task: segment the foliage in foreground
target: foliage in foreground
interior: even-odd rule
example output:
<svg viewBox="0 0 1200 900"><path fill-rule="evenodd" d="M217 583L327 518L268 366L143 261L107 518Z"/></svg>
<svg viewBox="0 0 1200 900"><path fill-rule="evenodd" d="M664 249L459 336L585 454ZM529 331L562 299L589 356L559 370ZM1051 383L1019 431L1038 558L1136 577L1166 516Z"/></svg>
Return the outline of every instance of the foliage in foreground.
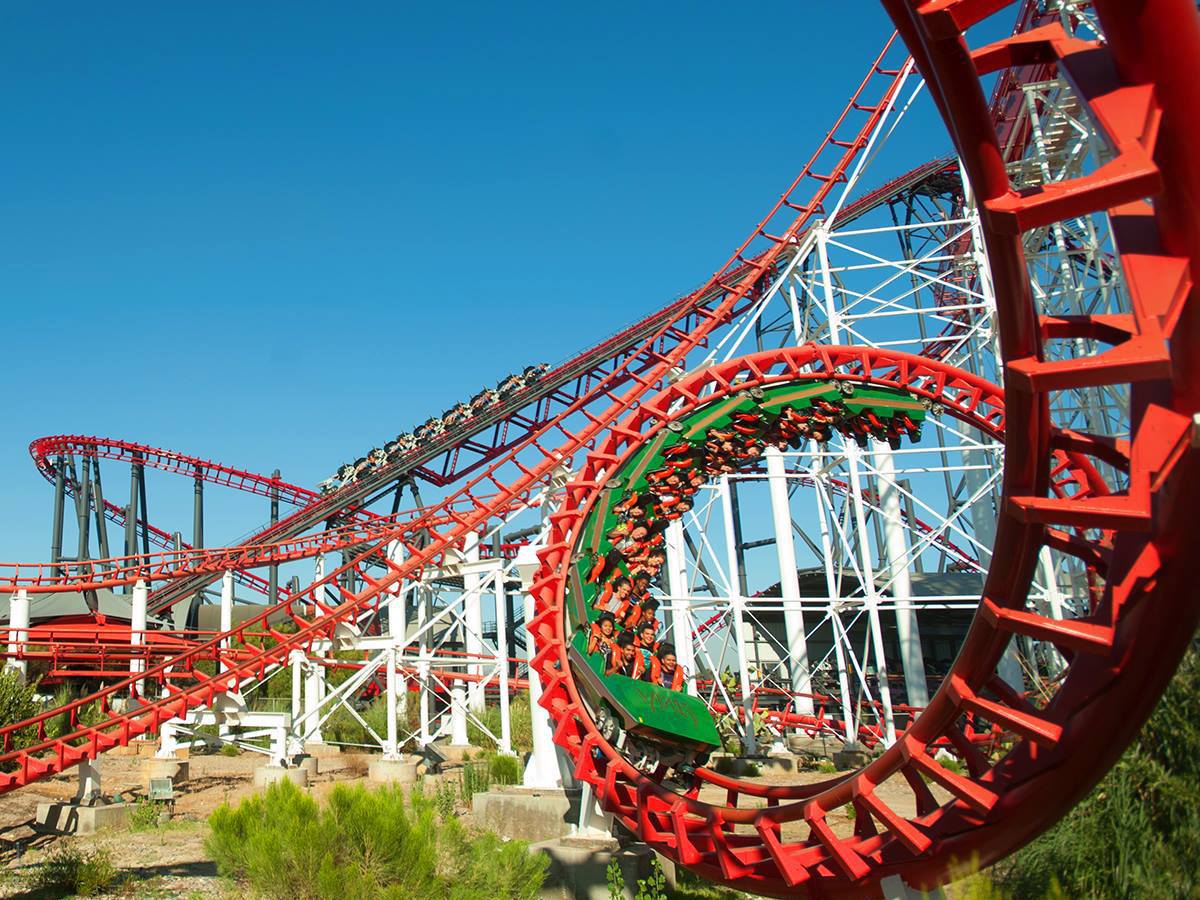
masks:
<svg viewBox="0 0 1200 900"><path fill-rule="evenodd" d="M208 819L212 831L205 845L222 874L239 879L261 897L351 900L374 898L458 900L535 897L545 878L546 859L530 854L524 841L504 842L491 833L470 834L455 817L439 815L434 800L414 790L407 799L397 786L370 791L362 787L336 786L324 808L289 782L281 782L233 807L224 804Z"/></svg>
<svg viewBox="0 0 1200 900"><path fill-rule="evenodd" d="M27 684L14 669L6 668L0 671L0 723L6 724L23 721L35 715L41 711L35 697L35 689L31 684ZM12 737L12 749L21 749L36 742L36 728L30 727L17 730Z"/></svg>
<svg viewBox="0 0 1200 900"><path fill-rule="evenodd" d="M1097 788L1052 829L992 870L991 877L1000 897L1029 898L1052 896L1102 898L1200 898L1200 731L1200 641L1194 641L1176 675L1137 739Z"/></svg>
<svg viewBox="0 0 1200 900"><path fill-rule="evenodd" d="M107 851L103 850L84 851L70 844L65 844L54 849L45 860L37 866L30 879L34 890L53 896L91 896L102 892L116 880L117 872Z"/></svg>

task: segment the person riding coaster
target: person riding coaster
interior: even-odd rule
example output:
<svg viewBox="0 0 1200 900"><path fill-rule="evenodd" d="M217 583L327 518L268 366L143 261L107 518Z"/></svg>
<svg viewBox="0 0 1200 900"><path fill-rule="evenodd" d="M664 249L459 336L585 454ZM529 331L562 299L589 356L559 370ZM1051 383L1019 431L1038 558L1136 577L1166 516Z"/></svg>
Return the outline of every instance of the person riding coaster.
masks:
<svg viewBox="0 0 1200 900"><path fill-rule="evenodd" d="M607 656L616 646L616 639L617 635L614 616L610 613L605 612L591 626L589 633L587 648L586 652L590 655L602 650Z"/></svg>
<svg viewBox="0 0 1200 900"><path fill-rule="evenodd" d="M501 399L506 399L524 386L524 379L519 375L515 374L511 374L497 384L496 391Z"/></svg>
<svg viewBox="0 0 1200 900"><path fill-rule="evenodd" d="M638 651L633 633L627 631L623 631L616 636L615 645L609 654L605 671L606 676L621 675L637 680L641 678L643 667L642 655Z"/></svg>
<svg viewBox="0 0 1200 900"><path fill-rule="evenodd" d="M658 646L656 651L649 657L647 671L643 677L647 681L673 691L682 691L684 684L684 669L679 665L673 644L664 641Z"/></svg>

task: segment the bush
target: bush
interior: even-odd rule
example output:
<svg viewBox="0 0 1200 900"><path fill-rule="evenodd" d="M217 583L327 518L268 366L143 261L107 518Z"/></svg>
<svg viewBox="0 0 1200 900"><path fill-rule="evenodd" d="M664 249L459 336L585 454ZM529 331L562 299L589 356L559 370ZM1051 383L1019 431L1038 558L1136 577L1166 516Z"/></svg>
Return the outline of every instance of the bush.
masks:
<svg viewBox="0 0 1200 900"><path fill-rule="evenodd" d="M510 737L512 748L517 754L532 751L532 715L527 692L520 692L511 696L509 705ZM489 704L477 717L497 739L501 733L501 719L499 705ZM474 718L469 718L467 724L468 740L473 746L486 747L494 746L494 741L476 722Z"/></svg>
<svg viewBox="0 0 1200 900"><path fill-rule="evenodd" d="M460 780L461 799L469 803L474 794L489 791L492 781L486 759L480 761L468 763L462 767Z"/></svg>
<svg viewBox="0 0 1200 900"><path fill-rule="evenodd" d="M0 724L7 724L21 721L38 714L41 710L35 698L35 687L25 683L14 669L4 669L0 674ZM36 743L37 728L33 726L19 730L13 734L11 748L15 750L24 748Z"/></svg>
<svg viewBox="0 0 1200 900"><path fill-rule="evenodd" d="M68 895L89 896L99 893L115 881L117 873L106 850L83 851L68 843L53 850L45 861L38 866L32 877L33 888L54 896L64 896Z"/></svg>
<svg viewBox="0 0 1200 900"><path fill-rule="evenodd" d="M1200 756L1196 749L1200 744L1200 643L1194 642L1177 673L1139 737L1099 785L1057 825L1015 855L1000 863L992 870L992 879L1003 892L1018 898L1055 895L1096 898L1195 898L1200 879Z"/></svg>
<svg viewBox="0 0 1200 900"><path fill-rule="evenodd" d="M545 859L529 855L525 842L502 842L493 835L470 836L456 817L440 815L436 800L414 791L407 801L399 787L386 787L375 791L339 785L331 792L327 807L319 808L313 799L289 783L281 782L242 802L236 809L223 805L210 818L211 833L205 845L223 875L245 880L254 891L265 897L352 900L359 898L437 898L441 900L474 900L478 898L533 898L544 880Z"/></svg>
<svg viewBox="0 0 1200 900"><path fill-rule="evenodd" d="M519 759L513 756L498 754L488 758L488 772L493 783L504 785L518 784L522 779L523 774Z"/></svg>
<svg viewBox="0 0 1200 900"><path fill-rule="evenodd" d="M138 800L132 807L128 819L128 825L131 831L144 831L158 828L161 824L160 816L163 811L164 805L148 799Z"/></svg>

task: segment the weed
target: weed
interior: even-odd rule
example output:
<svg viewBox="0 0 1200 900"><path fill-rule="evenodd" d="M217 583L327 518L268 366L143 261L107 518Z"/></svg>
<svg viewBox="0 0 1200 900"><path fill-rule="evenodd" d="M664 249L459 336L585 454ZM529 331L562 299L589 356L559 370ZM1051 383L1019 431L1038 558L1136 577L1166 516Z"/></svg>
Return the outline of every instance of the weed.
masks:
<svg viewBox="0 0 1200 900"><path fill-rule="evenodd" d="M522 771L519 759L517 757L501 754L497 754L488 758L488 772L491 782L502 785L511 785L519 783L522 779Z"/></svg>
<svg viewBox="0 0 1200 900"><path fill-rule="evenodd" d="M222 874L243 880L262 897L343 900L374 897L450 900L503 897L519 900L536 896L545 877L546 859L530 855L524 841L503 842L492 834L470 834L455 816L441 816L444 804L415 790L407 799L397 786L376 790L338 785L324 808L287 781L272 785L265 794L247 798L235 809L225 804L210 817L211 834L205 844Z"/></svg>
<svg viewBox="0 0 1200 900"><path fill-rule="evenodd" d="M461 799L469 803L474 794L489 791L491 784L491 779L487 767L477 762L471 762L462 767L460 779L460 789Z"/></svg>
<svg viewBox="0 0 1200 900"><path fill-rule="evenodd" d="M1195 886L1200 880L1200 798L1200 704L1200 642L1195 641L1140 735L1098 786L1050 830L985 873L968 877L953 895L974 900L1085 897L1103 900L1132 897L1170 900L1195 897Z"/></svg>
<svg viewBox="0 0 1200 900"><path fill-rule="evenodd" d="M443 781L437 784L433 800L440 819L444 821L453 816L456 810L456 793L451 785Z"/></svg>
<svg viewBox="0 0 1200 900"><path fill-rule="evenodd" d="M625 887L623 874L618 861L616 858L612 858L606 869L606 881L608 890L609 900L623 900Z"/></svg>
<svg viewBox="0 0 1200 900"><path fill-rule="evenodd" d="M833 774L837 772L836 766L830 761L826 760L822 760L817 765L817 771L824 774Z"/></svg>
<svg viewBox="0 0 1200 900"><path fill-rule="evenodd" d="M18 722L32 717L40 711L35 695L35 686L26 683L15 670L5 669L0 674L0 723L9 723ZM36 741L37 733L34 725L14 732L10 737L12 750L20 749L28 746ZM4 770L10 770L18 765L15 761L4 765Z"/></svg>
<svg viewBox="0 0 1200 900"><path fill-rule="evenodd" d="M652 857L650 863L650 873L648 877L637 881L638 888L634 900L667 900L665 876L657 857Z"/></svg>
<svg viewBox="0 0 1200 900"><path fill-rule="evenodd" d="M136 832L156 829L161 825L160 818L163 805L151 800L143 799L136 802L131 808L128 819L129 830Z"/></svg>
<svg viewBox="0 0 1200 900"><path fill-rule="evenodd" d="M241 751L237 745L232 743L223 743L219 752L222 755L228 757L236 757L240 755Z"/></svg>
<svg viewBox="0 0 1200 900"><path fill-rule="evenodd" d="M59 896L67 895L90 896L101 892L115 881L117 873L106 850L83 851L71 844L64 844L51 852L47 859L38 866L32 877L32 882L35 889Z"/></svg>

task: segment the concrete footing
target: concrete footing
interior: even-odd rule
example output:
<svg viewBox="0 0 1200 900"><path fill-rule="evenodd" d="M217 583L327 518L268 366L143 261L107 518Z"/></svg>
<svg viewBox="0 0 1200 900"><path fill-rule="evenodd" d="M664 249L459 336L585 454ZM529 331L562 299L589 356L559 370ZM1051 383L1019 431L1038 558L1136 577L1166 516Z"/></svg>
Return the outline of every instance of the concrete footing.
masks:
<svg viewBox="0 0 1200 900"><path fill-rule="evenodd" d="M176 757L150 757L143 759L141 767L142 779L148 790L151 779L170 778L175 787L189 780L190 764L189 760Z"/></svg>
<svg viewBox="0 0 1200 900"><path fill-rule="evenodd" d="M772 753L765 757L754 760L758 763L761 774L784 774L796 771L798 767L796 757L789 753Z"/></svg>
<svg viewBox="0 0 1200 900"><path fill-rule="evenodd" d="M303 768L287 768L276 765L263 765L254 770L254 787L265 787L280 781L286 780L301 788L307 787L309 778L309 771Z"/></svg>
<svg viewBox="0 0 1200 900"><path fill-rule="evenodd" d="M303 746L303 752L305 756L309 756L320 759L332 757L340 757L342 754L342 748L337 745L315 742L306 742Z"/></svg>
<svg viewBox="0 0 1200 900"><path fill-rule="evenodd" d="M376 783L413 783L417 780L418 774L419 757L405 756L398 759L376 759L369 764L368 773L369 780Z"/></svg>
<svg viewBox="0 0 1200 900"><path fill-rule="evenodd" d="M607 880L608 866L615 858L621 869L625 886L623 897L632 898L636 895L638 880L649 877L655 853L645 844L635 844L621 848L615 840L599 840L568 837L532 845L529 851L546 854L550 861L546 882L540 896L549 900L607 900L610 896ZM674 865L660 860L669 888L675 888Z"/></svg>
<svg viewBox="0 0 1200 900"><path fill-rule="evenodd" d="M85 805L68 802L54 803L38 803L33 828L38 833L89 835L106 828L123 826L129 817L129 807L123 803L116 803Z"/></svg>
<svg viewBox="0 0 1200 900"><path fill-rule="evenodd" d="M790 751L803 759L814 761L825 760L831 760L835 752L841 749L843 741L824 734L819 734L812 737L805 735L792 735L788 737L787 743Z"/></svg>
<svg viewBox="0 0 1200 900"><path fill-rule="evenodd" d="M319 771L319 760L315 757L304 755L293 760L294 767L307 770L309 781L316 777Z"/></svg>
<svg viewBox="0 0 1200 900"><path fill-rule="evenodd" d="M517 787L502 787L472 796L472 810L475 823L506 838L533 841L541 841L568 836L579 819L581 796L579 790L530 789Z"/></svg>
<svg viewBox="0 0 1200 900"><path fill-rule="evenodd" d="M838 770L848 770L862 768L870 762L871 756L866 747L857 742L846 742L842 748L833 754L833 763Z"/></svg>

